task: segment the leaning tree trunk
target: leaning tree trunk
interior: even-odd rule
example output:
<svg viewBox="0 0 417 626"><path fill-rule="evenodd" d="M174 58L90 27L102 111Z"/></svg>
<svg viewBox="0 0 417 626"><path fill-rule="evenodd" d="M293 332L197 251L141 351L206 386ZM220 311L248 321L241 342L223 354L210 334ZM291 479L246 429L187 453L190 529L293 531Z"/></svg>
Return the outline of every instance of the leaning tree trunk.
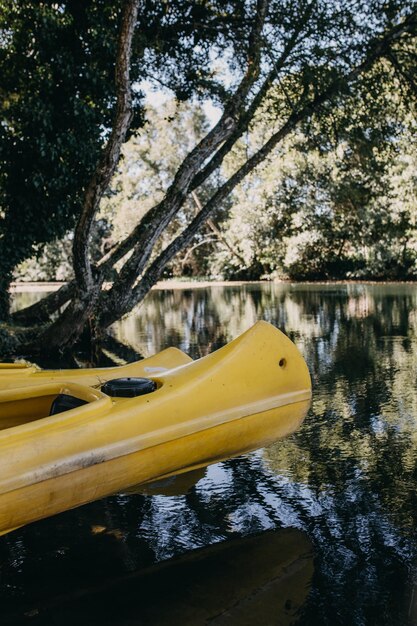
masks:
<svg viewBox="0 0 417 626"><path fill-rule="evenodd" d="M42 347L49 351L63 351L74 345L87 330L95 334L95 313L105 275L104 271L98 270L91 262L89 247L92 225L101 200L117 167L121 152L132 118L132 96L130 78L130 68L133 38L137 17L139 0L127 0L124 4L119 34L118 49L115 69L116 103L112 129L109 139L103 150L95 171L86 189L83 204L74 234L73 253L73 262L75 281L69 304L57 319L40 333L36 341L31 347L34 349ZM45 310L38 309L39 314L44 314Z"/></svg>
<svg viewBox="0 0 417 626"><path fill-rule="evenodd" d="M78 290L68 305L58 319L47 327L29 348L32 351L37 351L41 343L45 350L52 353L57 352L63 352L69 349L81 338L83 334L88 333L88 340L96 339L97 329L95 322L95 312L101 288L101 284L96 284L95 287L87 292L81 292Z"/></svg>

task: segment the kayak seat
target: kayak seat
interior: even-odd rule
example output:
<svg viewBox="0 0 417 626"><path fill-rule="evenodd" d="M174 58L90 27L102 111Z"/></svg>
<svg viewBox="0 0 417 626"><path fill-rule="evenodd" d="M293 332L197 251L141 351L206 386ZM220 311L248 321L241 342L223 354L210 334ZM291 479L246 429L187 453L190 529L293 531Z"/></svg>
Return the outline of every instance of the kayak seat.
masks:
<svg viewBox="0 0 417 626"><path fill-rule="evenodd" d="M84 400L78 398L67 394L59 394L52 403L50 411L49 416L51 416L88 404L88 402Z"/></svg>

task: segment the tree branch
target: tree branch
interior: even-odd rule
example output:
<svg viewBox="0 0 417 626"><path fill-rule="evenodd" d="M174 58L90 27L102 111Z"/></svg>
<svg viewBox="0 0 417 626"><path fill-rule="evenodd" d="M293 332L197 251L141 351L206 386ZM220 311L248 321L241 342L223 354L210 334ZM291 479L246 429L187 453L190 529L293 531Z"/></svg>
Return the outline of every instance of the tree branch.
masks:
<svg viewBox="0 0 417 626"><path fill-rule="evenodd" d="M285 46L280 58L274 64L274 68L268 74L248 108L242 110L242 105L237 123L234 131L230 133L229 137L222 142L220 147L206 166L202 170L197 172L189 186L190 191L197 189L222 163L232 147L248 128L249 124L271 86L274 79L284 66L290 55L298 43L299 36L308 20L317 0L313 0L308 7ZM118 244L100 261L99 266L109 264L113 265L119 261L137 244L138 240L147 224L146 216L124 240ZM251 77L252 84L249 85L247 74L231 99L231 103L241 103L255 80L255 76ZM154 214L148 217L149 221L156 221L159 215L163 210L162 202L151 209ZM259 46L262 22L258 20L256 28L259 33L257 40ZM259 66L260 58L256 61ZM261 53L259 47L257 55ZM266 5L263 10L266 11Z"/></svg>
<svg viewBox="0 0 417 626"><path fill-rule="evenodd" d="M115 115L111 134L95 171L86 190L83 207L75 230L73 248L73 262L76 281L80 290L88 293L94 282L89 253L89 240L93 221L101 199L114 173L120 157L121 147L125 139L132 117L132 98L130 80L130 64L133 36L136 24L139 0L126 0L123 10L118 46L115 74L116 91L117 97Z"/></svg>
<svg viewBox="0 0 417 626"><path fill-rule="evenodd" d="M404 84L409 93L413 98L417 98L417 83L415 77L408 72L402 66L397 56L393 51L387 57L393 67L399 78L399 82Z"/></svg>
<svg viewBox="0 0 417 626"><path fill-rule="evenodd" d="M313 0L310 4L305 13L299 21L291 36L285 46L279 59L273 62L274 67L268 74L249 106L241 115L238 126L235 131L230 137L220 148L209 162L195 177L190 187L191 191L197 189L222 163L225 157L230 151L236 141L247 131L248 127L260 105L261 105L273 82L279 75L290 55L294 50L299 42L299 36L308 20L317 0Z"/></svg>
<svg viewBox="0 0 417 626"><path fill-rule="evenodd" d="M211 231L215 234L217 239L228 249L231 254L237 258L241 265L246 266L246 263L244 259L232 245L231 245L211 218L208 218L206 221L207 225ZM192 191L191 194L195 204L199 212L201 211L203 207L198 196L195 191Z"/></svg>
<svg viewBox="0 0 417 626"><path fill-rule="evenodd" d="M300 121L315 113L322 105L341 92L346 85L352 82L371 68L376 61L388 53L392 44L403 34L416 28L416 11L402 22L394 27L383 37L370 42L367 56L364 61L354 68L346 75L333 81L323 93L319 94L299 110L292 113L285 124L247 161L223 184L186 228L172 241L150 265L135 288L131 291L128 301L124 303L126 308L122 311L122 315L139 303L157 280L165 267L179 251L189 244L202 225L210 215L241 181L260 163L269 155L276 145L286 137L296 126ZM102 320L105 325L112 324L111 313L107 313Z"/></svg>
<svg viewBox="0 0 417 626"><path fill-rule="evenodd" d="M207 238L200 241L199 241L188 249L183 259L181 259L181 266L184 267L189 258L193 251L202 246L211 243L218 243L219 239L216 237L214 238Z"/></svg>

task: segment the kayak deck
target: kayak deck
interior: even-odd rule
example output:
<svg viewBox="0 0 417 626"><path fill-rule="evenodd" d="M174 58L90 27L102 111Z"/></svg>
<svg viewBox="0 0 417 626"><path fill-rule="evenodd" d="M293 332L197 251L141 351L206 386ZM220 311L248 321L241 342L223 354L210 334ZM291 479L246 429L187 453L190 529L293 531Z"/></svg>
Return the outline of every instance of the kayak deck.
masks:
<svg viewBox="0 0 417 626"><path fill-rule="evenodd" d="M0 390L13 389L29 386L54 382L77 383L89 386L96 386L114 378L125 377L144 377L160 373L192 362L191 358L179 349L171 347L145 359L121 366L102 368L69 369L53 370L42 370L35 365L27 363L0 363Z"/></svg>

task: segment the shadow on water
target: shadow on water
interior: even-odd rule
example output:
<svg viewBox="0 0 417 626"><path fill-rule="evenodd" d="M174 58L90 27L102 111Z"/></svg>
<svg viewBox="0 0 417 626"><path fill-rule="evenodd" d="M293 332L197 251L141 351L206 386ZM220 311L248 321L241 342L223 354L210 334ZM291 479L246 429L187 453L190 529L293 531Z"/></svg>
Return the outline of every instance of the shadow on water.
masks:
<svg viewBox="0 0 417 626"><path fill-rule="evenodd" d="M48 625L85 624L93 625L116 624L137 624L161 626L200 626L208 623L217 625L240 626L261 624L265 626L285 626L294 622L309 592L313 571L313 557L311 544L305 534L296 530L269 531L261 535L219 543L132 573L114 577L109 581L68 590L62 589L56 596L45 592L33 605L27 604L24 611L4 616L4 625L18 624L23 617L28 624Z"/></svg>
<svg viewBox="0 0 417 626"><path fill-rule="evenodd" d="M314 568L310 592L301 611L295 617L298 625L400 625L417 623L414 588L417 578L417 379L417 289L412 285L250 285L180 291L152 292L142 309L114 327L114 338L144 356L174 344L196 358L226 343L259 319L266 319L285 331L297 344L309 364L314 386L313 404L303 426L289 437L266 448L211 466L182 492L177 489L170 492L124 493L48 519L0 538L0 615L13 613L20 607L37 607L36 598L44 602L81 588L117 584L120 579L155 570L155 580L172 566L159 565L171 559L193 558L193 551L239 538L245 541L255 534L266 538L283 528L298 529L314 548ZM199 607L204 605L197 582L206 575L197 552L191 583ZM134 623L142 623L131 612L134 592L120 595L127 606L125 614L119 603L120 615ZM167 615L172 601L169 592L158 597L158 610ZM273 592L275 607L283 596ZM94 618L94 597L93 593L89 610ZM258 557L268 562L268 549ZM59 619L65 619L65 602ZM147 624L159 623L149 618Z"/></svg>

